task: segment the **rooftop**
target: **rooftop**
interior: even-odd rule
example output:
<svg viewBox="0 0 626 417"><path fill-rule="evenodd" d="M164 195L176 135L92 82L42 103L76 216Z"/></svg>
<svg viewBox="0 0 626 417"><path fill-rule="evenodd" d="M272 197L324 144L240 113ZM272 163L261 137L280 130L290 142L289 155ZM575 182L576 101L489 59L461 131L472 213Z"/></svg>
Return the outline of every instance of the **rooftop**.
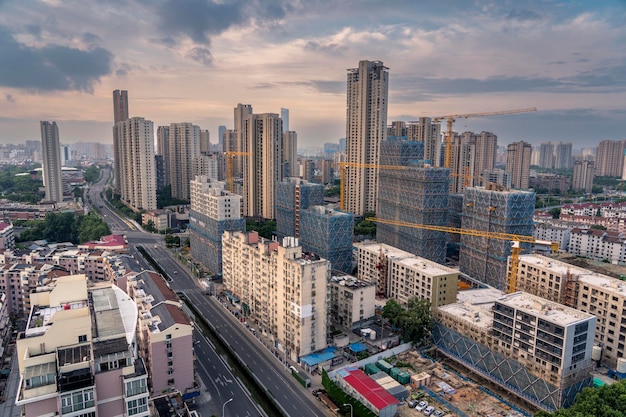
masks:
<svg viewBox="0 0 626 417"><path fill-rule="evenodd" d="M538 316L547 321L561 325L569 325L590 318L594 316L549 300L523 292L515 292L504 296L497 300L499 303L510 306L534 316Z"/></svg>
<svg viewBox="0 0 626 417"><path fill-rule="evenodd" d="M376 409L381 410L389 406L399 404L399 401L388 392L381 386L359 369L354 367L347 367L337 371L337 376L341 378L370 402Z"/></svg>

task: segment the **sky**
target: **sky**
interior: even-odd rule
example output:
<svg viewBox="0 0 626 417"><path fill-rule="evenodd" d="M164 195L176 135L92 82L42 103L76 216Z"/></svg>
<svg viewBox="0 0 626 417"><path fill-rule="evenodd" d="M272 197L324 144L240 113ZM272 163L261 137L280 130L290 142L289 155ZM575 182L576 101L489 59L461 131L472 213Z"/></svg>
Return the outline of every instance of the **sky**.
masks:
<svg viewBox="0 0 626 417"><path fill-rule="evenodd" d="M626 140L626 0L537 1L533 0L91 0L0 0L0 143L16 143L40 138L39 120L57 121L62 143L82 141L112 143L113 108L112 90L128 90L130 115L152 120L155 126L188 121L210 130L212 143L217 142L217 126L233 127L233 109L238 103L251 104L255 113L280 113L281 106L290 110L290 129L298 132L298 147L321 146L345 136L346 70L357 67L360 60L380 60L390 69L388 120L414 120L418 117L487 112L536 107L536 112L456 120L455 131L494 131L501 145L521 140L537 144L543 141L571 141L575 147L595 146L601 139Z"/></svg>

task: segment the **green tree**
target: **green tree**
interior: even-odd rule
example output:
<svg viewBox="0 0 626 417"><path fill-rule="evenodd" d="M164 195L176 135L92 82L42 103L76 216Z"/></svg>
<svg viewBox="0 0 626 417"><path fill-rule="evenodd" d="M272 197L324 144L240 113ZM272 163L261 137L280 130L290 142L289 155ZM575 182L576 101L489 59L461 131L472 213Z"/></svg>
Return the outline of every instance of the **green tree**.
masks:
<svg viewBox="0 0 626 417"><path fill-rule="evenodd" d="M542 411L535 414L535 417L623 417L626 413L626 381L622 381L609 385L605 385L598 388L586 388L578 395L574 404L569 408L565 409L561 409L553 413Z"/></svg>
<svg viewBox="0 0 626 417"><path fill-rule="evenodd" d="M389 300L383 308L383 317L387 319L391 325L395 326L402 332L404 341L411 341L417 344L422 343L430 334L433 324L433 320L431 312L431 306L428 300L415 297L408 300L406 308L394 300Z"/></svg>
<svg viewBox="0 0 626 417"><path fill-rule="evenodd" d="M263 237L267 239L271 239L273 235L276 230L276 220L256 220L252 218L246 218L246 231L258 231L259 236Z"/></svg>
<svg viewBox="0 0 626 417"><path fill-rule="evenodd" d="M84 170L84 177L85 179L88 183L92 184L98 181L100 177L100 171L101 171L99 166L95 164L93 164Z"/></svg>
<svg viewBox="0 0 626 417"><path fill-rule="evenodd" d="M607 230L606 227L605 227L601 225L594 225L590 226L590 229L603 230Z"/></svg>
<svg viewBox="0 0 626 417"><path fill-rule="evenodd" d="M176 198L171 196L171 185L168 185L158 190L157 191L157 208L161 209L165 207L176 205L185 205L189 204L189 201Z"/></svg>
<svg viewBox="0 0 626 417"><path fill-rule="evenodd" d="M548 213L552 215L553 219L557 219L560 217L561 209L561 208L556 207L558 208L553 208L548 211Z"/></svg>

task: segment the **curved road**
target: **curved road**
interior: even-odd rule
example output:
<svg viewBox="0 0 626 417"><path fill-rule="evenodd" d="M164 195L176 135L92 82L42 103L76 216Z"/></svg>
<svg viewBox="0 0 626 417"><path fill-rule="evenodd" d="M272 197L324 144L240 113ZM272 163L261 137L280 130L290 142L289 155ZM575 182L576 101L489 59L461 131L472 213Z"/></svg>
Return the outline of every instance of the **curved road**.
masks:
<svg viewBox="0 0 626 417"><path fill-rule="evenodd" d="M98 206L106 221L115 232L126 234L131 252L141 263L147 266L136 250L135 245L143 245L145 250L151 255L168 274L169 285L175 291L182 291L209 323L250 370L254 376L266 389L286 415L293 417L305 416L309 417L326 417L328 410L320 408L320 404L309 394L256 338L242 326L240 322L214 298L206 295L197 285L197 280L191 277L187 272L173 257L172 253L163 246L162 236L148 233L136 228L125 219L121 219L102 201L100 194L108 180L109 170L105 171L99 182L90 188L89 193L92 202ZM213 351L206 340L200 338L201 355L195 355L202 364L200 374L211 382L205 385L215 384L218 378L222 383L231 383L222 377L223 373L212 366L216 360L221 362L221 358L206 360L212 356L206 352ZM247 403L235 393L236 399L226 405L226 416L251 416L250 412L240 413L239 406ZM218 399L223 403L230 398L228 389L217 390L216 384L213 391L219 391Z"/></svg>

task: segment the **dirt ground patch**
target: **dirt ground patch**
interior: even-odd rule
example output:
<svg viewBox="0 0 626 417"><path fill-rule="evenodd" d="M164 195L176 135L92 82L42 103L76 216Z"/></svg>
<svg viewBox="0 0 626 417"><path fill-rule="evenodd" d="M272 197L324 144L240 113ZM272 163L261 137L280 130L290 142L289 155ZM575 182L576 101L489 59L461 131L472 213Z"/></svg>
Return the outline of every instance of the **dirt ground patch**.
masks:
<svg viewBox="0 0 626 417"><path fill-rule="evenodd" d="M412 350L387 360L389 362L413 375L425 372L431 375L430 383L425 385L427 389L411 387L411 394L409 400L416 397L427 402L438 410L445 412L445 416L456 417L466 416L497 417L520 417L524 415L514 410L505 402L481 389L477 383L462 377L451 371L444 368L442 364L423 357L416 351ZM399 407L399 416L404 417L411 417L424 416L422 412L409 408L406 403ZM432 391L435 395L429 395L428 390ZM516 404L518 408L523 409L521 405ZM457 413L453 408L457 409L462 413Z"/></svg>

